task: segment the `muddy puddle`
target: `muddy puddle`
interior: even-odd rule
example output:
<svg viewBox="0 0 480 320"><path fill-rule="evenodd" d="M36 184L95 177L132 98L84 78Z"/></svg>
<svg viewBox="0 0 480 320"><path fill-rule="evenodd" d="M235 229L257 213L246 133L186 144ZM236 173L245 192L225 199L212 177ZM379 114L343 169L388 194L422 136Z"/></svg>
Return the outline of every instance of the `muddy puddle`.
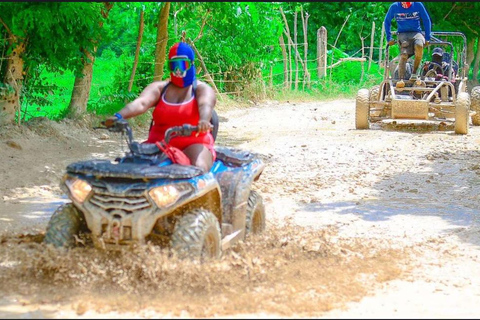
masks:
<svg viewBox="0 0 480 320"><path fill-rule="evenodd" d="M388 249L388 244L340 238L335 228L327 228L320 231L288 224L280 228L269 225L264 234L250 238L224 253L221 259L201 264L191 260L178 260L166 251L152 245L131 248L116 252L103 251L91 248L57 249L42 244L43 234L35 234L2 236L0 240L0 280L3 285L0 290L5 297L24 296L23 305L39 306L53 303L74 310L78 316L89 310L99 313L118 312L138 312L147 308L155 312L176 317L212 317L246 313L265 313L285 316L321 313L340 306L346 302L358 300L367 293L372 281L381 282L400 277L402 273L402 261L408 257L408 252ZM0 314L13 315L0 305ZM43 315L48 317L48 311L43 311Z"/></svg>

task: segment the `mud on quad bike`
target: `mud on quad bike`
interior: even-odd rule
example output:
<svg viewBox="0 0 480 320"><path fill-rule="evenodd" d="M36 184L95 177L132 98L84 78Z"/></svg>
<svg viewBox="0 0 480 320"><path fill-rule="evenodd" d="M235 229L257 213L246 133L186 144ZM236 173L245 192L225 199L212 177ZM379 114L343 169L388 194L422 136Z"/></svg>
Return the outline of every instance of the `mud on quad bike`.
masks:
<svg viewBox="0 0 480 320"><path fill-rule="evenodd" d="M423 74L419 74L411 78L412 60L407 61L406 70L406 79L404 88L397 88L398 70L395 66L395 59L390 61L388 43L385 50L384 78L380 85L375 86L370 89L359 89L356 98L356 104L355 125L356 129L369 129L371 122L385 121L385 119L411 119L431 121L435 122L454 123L454 130L456 134L468 134L470 115L473 125L480 125L480 87L473 88L471 98L467 90L467 78L465 73L467 41L465 35L459 32L432 32L430 46L439 46L446 49L443 58L448 65L447 70L442 70L442 66L432 62L423 61L416 72L420 72L430 66L431 70ZM454 61L458 56L460 64ZM452 39L456 41L446 41Z"/></svg>
<svg viewBox="0 0 480 320"><path fill-rule="evenodd" d="M61 185L71 202L61 206L54 212L47 226L44 242L59 247L70 247L75 246L81 232L96 248L113 249L135 244L144 244L148 241L170 249L181 257L202 258L218 258L224 250L251 234L259 233L265 229L265 210L261 195L252 189L253 182L259 179L265 165L256 154L228 147L216 146L217 158L209 172L205 173L196 166L174 164L155 144L134 142L132 131L127 121L122 119L117 121L108 131L120 133L125 136L129 149L124 156L112 162L108 160L91 160L76 162L67 166ZM168 143L174 136L190 136L198 127L185 124L167 130L164 142Z"/></svg>

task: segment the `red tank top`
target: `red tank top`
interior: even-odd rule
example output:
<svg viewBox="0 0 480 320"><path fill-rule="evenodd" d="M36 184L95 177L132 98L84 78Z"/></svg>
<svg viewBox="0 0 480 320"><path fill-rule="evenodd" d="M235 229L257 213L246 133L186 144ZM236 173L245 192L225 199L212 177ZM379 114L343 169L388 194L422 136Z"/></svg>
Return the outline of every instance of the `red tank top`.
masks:
<svg viewBox="0 0 480 320"><path fill-rule="evenodd" d="M199 117L198 105L194 95L192 95L191 99L179 104L167 102L165 98L166 89L160 98L158 103L153 112L153 124L149 134L148 139L144 142L153 143L164 139L165 131L172 126L180 126L184 124L198 125ZM199 134L197 138L194 131L190 137L175 137L171 139L170 144L171 145L182 150L192 144L204 144L208 149L213 150L214 140L211 132Z"/></svg>

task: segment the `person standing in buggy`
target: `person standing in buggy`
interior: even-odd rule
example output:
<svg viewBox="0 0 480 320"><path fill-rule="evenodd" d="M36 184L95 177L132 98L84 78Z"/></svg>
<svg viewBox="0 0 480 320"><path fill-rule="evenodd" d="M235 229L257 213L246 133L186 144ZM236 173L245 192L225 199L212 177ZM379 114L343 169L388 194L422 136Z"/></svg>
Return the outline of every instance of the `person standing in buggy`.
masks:
<svg viewBox="0 0 480 320"><path fill-rule="evenodd" d="M193 49L185 42L177 42L170 48L168 58L168 68L170 72L170 81L155 81L146 87L135 100L127 104L112 117L108 118L105 122L106 127L111 127L117 119L128 119L144 113L153 108L153 120L146 143L155 143L163 140L167 129L174 126L180 126L187 124L198 126L198 132L193 132L191 136L177 136L172 138L168 144L179 149L189 158L191 164L208 172L216 158L214 146L216 131L218 127L218 119L214 111L214 107L216 103L216 95L213 89L205 82L197 80L194 62L195 57ZM214 126L214 131L212 136L212 121Z"/></svg>
<svg viewBox="0 0 480 320"><path fill-rule="evenodd" d="M391 22L393 18L397 23L397 41L400 47L400 57L398 67L399 80L396 84L397 89L405 87L406 69L407 60L414 55L413 69L409 80L416 80L416 74L422 60L424 47L429 44L431 36L431 20L422 2L394 2L389 8L384 20L384 24L387 42L391 46L397 42L392 38L391 27ZM420 21L422 21L425 31L423 34Z"/></svg>

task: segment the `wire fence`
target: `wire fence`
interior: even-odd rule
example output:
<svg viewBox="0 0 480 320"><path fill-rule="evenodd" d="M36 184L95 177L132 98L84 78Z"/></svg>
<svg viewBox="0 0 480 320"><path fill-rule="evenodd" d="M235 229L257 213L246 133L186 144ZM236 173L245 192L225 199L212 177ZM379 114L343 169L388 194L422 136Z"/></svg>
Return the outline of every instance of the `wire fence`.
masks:
<svg viewBox="0 0 480 320"><path fill-rule="evenodd" d="M259 91L268 88L284 88L289 87L293 90L293 84L299 84L312 83L330 80L321 78L318 74L315 80L310 79L310 75L317 74L319 57L312 58L313 51L317 49L317 44L304 43L286 43L282 44L286 50L297 52L307 59L297 60L295 56L290 55L288 60L290 80L286 80L284 68L284 57L280 54L269 61L258 63L249 69L250 75L242 74L241 68L222 71L208 71L198 66L197 78L202 81L207 82L211 79L220 89L217 93L223 97L231 95L239 96L245 93L245 86L256 84ZM95 61L93 71L93 79L91 83L75 84L75 78L72 72L54 74L55 84L32 84L23 90L43 91L48 90L53 91L62 86L68 90L83 88L90 89L91 95L89 103L99 103L104 92L112 92L112 87L128 89L130 83L129 76L131 71L126 71L125 80L114 80L110 78L102 84L96 79L95 64L104 63L100 54ZM152 56L152 61L137 61L137 72L134 79L135 83L149 83L154 81L154 75L147 75L138 72L140 65L142 69L148 68L153 71L154 62ZM363 58L364 52L368 52L382 50L377 46L360 48L347 57L352 58ZM338 55L334 60L331 55L327 62L326 69L332 69L338 66L338 61L346 57ZM154 50L159 41L155 42L145 42L141 44L142 51ZM115 47L136 47L137 42L114 42ZM282 46L279 42L272 44L265 44L261 47L265 50L273 50ZM0 59L0 71L9 58L4 56L4 50ZM127 63L131 63L133 69L133 56L123 62L123 66L118 65L124 69ZM332 51L335 49L340 50L335 44L326 44ZM208 56L204 60L206 65L214 69L209 62ZM28 114L26 106L22 113ZM164 79L168 78L169 74L165 73ZM3 44L9 39L4 38ZM71 98L64 94L66 99ZM372 60L369 62L377 62Z"/></svg>

